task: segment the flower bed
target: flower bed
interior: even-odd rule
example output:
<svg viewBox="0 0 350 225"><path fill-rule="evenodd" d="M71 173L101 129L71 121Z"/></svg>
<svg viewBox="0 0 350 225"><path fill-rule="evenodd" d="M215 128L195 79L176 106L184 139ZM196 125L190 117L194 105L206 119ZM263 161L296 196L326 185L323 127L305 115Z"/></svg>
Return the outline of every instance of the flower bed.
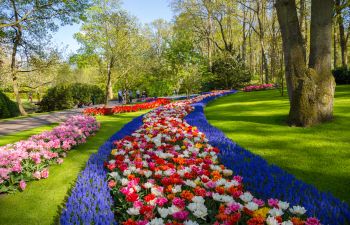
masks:
<svg viewBox="0 0 350 225"><path fill-rule="evenodd" d="M244 87L242 90L245 92L258 91L263 90L270 89L274 88L274 84L264 84L260 85L253 85Z"/></svg>
<svg viewBox="0 0 350 225"><path fill-rule="evenodd" d="M241 148L225 137L223 133L208 124L203 113L203 105L215 98L229 92L203 96L187 103L201 102L195 105L195 110L186 117L187 122L192 125L198 126L199 130L189 126L180 118L159 120L157 124L154 119L158 117L176 115L163 113L157 109L153 113L152 117L146 116L145 123L142 127L142 117L136 118L108 140L100 149L98 153L90 158L85 169L79 177L60 219L61 224L116 224L114 212L118 212L117 220L140 219L152 216L150 212L160 218L151 220L150 224L161 224L161 213L171 220L182 221L177 223L173 222L169 224L210 224L195 216L205 212L203 205L206 205L208 215L213 215L213 209L220 215L216 218L210 216L209 220L237 219L239 212L241 224L258 224L318 224L318 220L313 218L306 219L306 215L310 217L317 215L324 224L346 224L350 219L348 206L329 194L323 193L311 186L307 185L275 166L268 165L265 160ZM206 160L206 153L217 171L221 169L220 176L225 178L227 183L233 182L237 191L244 192L238 197L232 196L237 204L230 205L218 202L228 198L221 194L219 189L207 187L214 195L202 197L205 201L200 198L193 198L189 201L181 195L184 190L192 191L193 195L201 196L201 191L195 188L199 186L208 192L205 185L209 182L203 182L202 175L198 175L200 182L192 174L201 171L193 168L201 167L202 171L208 166L192 161L184 156L184 163L177 159L180 154L187 154L181 149L181 144L185 146L189 155L197 154L194 160ZM126 140L140 140L146 138L146 144L141 156L143 173L139 173L141 165L139 150L132 152L130 148L136 144L140 146L145 144ZM303 207L291 207L291 210L285 209L288 203L277 200L275 198L286 200L290 202L290 206L301 204L307 209L305 215L292 218L288 221L288 217L304 212ZM181 178L185 183L181 184L181 192L177 192L180 184L173 185L170 194L167 183ZM110 172L106 183L107 174L103 167L103 163L111 152L113 155L112 162L108 161L107 168ZM191 168L187 175L194 178L181 177L178 171L182 166ZM227 169L218 168L214 152L220 149L218 157ZM111 151L114 146L113 142L121 147L126 155L121 155L115 150ZM147 144L153 144L157 157L150 151L145 151ZM240 177L225 176L231 173L230 169L243 176L243 184ZM176 207L183 206L183 198L186 206L180 213L171 211ZM174 150L178 153L175 161L169 157ZM146 224L145 221L136 222L129 220L126 224ZM138 194L137 190L147 195L132 195L125 199L132 192ZM188 141L184 139L176 139L182 135L189 135ZM198 130L203 131L210 141L210 145L202 134ZM191 143L200 150L190 151ZM170 124L174 129L167 129L162 123ZM127 158L135 162L135 166L129 165ZM266 215L269 219L262 220L258 215ZM183 221L186 217L184 210L188 211L188 221ZM161 189L165 199L157 195ZM273 197L262 205L262 199L266 199ZM251 209L256 209L256 203L259 207L252 215ZM143 161L147 162L148 168L143 167ZM211 174L207 177L214 182L214 178ZM119 164L115 162L121 162L123 156L125 164ZM253 194L261 199L251 199ZM186 130L175 129L178 125ZM279 221L284 219L284 223L277 223L275 219ZM180 146L181 150L175 150L176 145ZM285 213L280 217L277 216L281 211ZM170 163L177 165L173 170ZM203 146L196 146L195 140ZM250 190L252 194L247 193L244 189ZM180 178L173 173L175 169ZM128 169L121 170L126 164ZM208 206L209 201L216 203ZM150 185L154 185L149 189L144 189ZM119 194L118 187L123 191ZM137 199L132 203L127 201ZM149 184L144 183L148 178ZM298 217L302 220L307 222L300 222ZM156 164L151 168L152 162ZM219 178L215 183L221 182ZM234 213L235 207L239 209ZM160 162L165 162L161 167ZM137 214L138 210L139 216L130 214ZM111 193L108 186L112 188ZM153 123L158 126L151 126ZM174 140L172 138L176 132ZM149 209L154 206L154 210Z"/></svg>
<svg viewBox="0 0 350 225"><path fill-rule="evenodd" d="M48 166L54 163L61 164L66 154L72 147L85 142L87 137L95 134L95 132L99 129L99 125L94 117L80 115L78 116L72 116L63 123L51 130L31 137L27 140L21 141L1 147L0 148L0 193L7 193L15 191L19 189L24 190L26 186L26 182L32 180L38 180L49 176Z"/></svg>
<svg viewBox="0 0 350 225"><path fill-rule="evenodd" d="M88 161L85 168L79 176L78 176L76 184L72 191L70 196L67 201L60 218L60 224L65 225L89 224L108 225L116 224L114 217L114 212L112 211L113 201L106 181L107 173L103 166L104 161L106 160L113 147L113 142L131 134L135 130L142 125L142 116L141 116L134 119L106 141L99 149L97 153L92 155Z"/></svg>
<svg viewBox="0 0 350 225"><path fill-rule="evenodd" d="M153 101L139 104L122 106L115 106L111 108L104 107L96 108L88 108L84 110L84 114L91 115L109 115L121 113L130 112L134 112L147 109L151 109L170 103L170 100L163 98L159 98Z"/></svg>
<svg viewBox="0 0 350 225"><path fill-rule="evenodd" d="M307 184L291 175L275 165L269 165L263 158L248 151L238 145L226 137L224 133L216 128L210 125L206 119L203 109L206 104L214 98L208 98L203 101L194 104L195 110L185 118L187 122L205 133L208 138L211 145L219 148L220 152L219 157L224 165L228 168L234 171L244 177L244 186L255 195L265 199L272 197L285 200L294 205L301 204L307 208L306 216L315 216L321 220L323 224L337 225L344 224L350 224L350 209L348 205L333 196L332 194L318 191L314 186Z"/></svg>
<svg viewBox="0 0 350 225"><path fill-rule="evenodd" d="M186 123L183 118L194 109L189 104L214 95L206 95L195 99L167 105L157 109L145 115L143 125L130 136L124 138L114 143L116 148L112 150L110 159L105 165L108 170L108 184L115 202L115 211L117 220L125 225L141 225L182 224L186 225L205 224L280 224L287 225L298 224L315 225L320 224L316 218L304 216L305 208L298 206L290 207L289 203L274 199L270 199L266 202L255 197L243 187L242 177L233 175L233 171L220 164L218 157L219 149L211 146L203 133Z"/></svg>

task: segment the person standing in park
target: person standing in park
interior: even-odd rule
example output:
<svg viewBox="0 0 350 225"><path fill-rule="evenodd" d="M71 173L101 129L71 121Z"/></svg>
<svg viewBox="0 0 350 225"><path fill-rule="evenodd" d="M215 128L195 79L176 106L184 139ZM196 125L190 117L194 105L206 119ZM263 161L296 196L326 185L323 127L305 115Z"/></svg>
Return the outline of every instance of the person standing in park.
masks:
<svg viewBox="0 0 350 225"><path fill-rule="evenodd" d="M118 93L118 102L121 103L122 103L123 98L123 94L121 90L119 90Z"/></svg>
<svg viewBox="0 0 350 225"><path fill-rule="evenodd" d="M133 91L131 90L130 89L128 94L129 94L128 98L129 96L129 102L132 103L133 95Z"/></svg>
<svg viewBox="0 0 350 225"><path fill-rule="evenodd" d="M140 97L140 91L138 89L136 92L136 98L139 99Z"/></svg>
<svg viewBox="0 0 350 225"><path fill-rule="evenodd" d="M122 94L123 102L123 104L127 104L127 96L128 94L126 89L125 88Z"/></svg>
<svg viewBox="0 0 350 225"><path fill-rule="evenodd" d="M28 100L31 104L33 101L33 93L30 91L28 94Z"/></svg>

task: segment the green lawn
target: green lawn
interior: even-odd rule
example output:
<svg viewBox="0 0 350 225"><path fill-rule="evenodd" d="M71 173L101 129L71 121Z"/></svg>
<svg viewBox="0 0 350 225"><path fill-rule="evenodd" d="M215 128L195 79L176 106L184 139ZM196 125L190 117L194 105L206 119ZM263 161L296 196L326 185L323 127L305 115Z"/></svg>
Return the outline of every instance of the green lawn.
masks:
<svg viewBox="0 0 350 225"><path fill-rule="evenodd" d="M147 112L145 111L121 114L113 116L101 116L97 117L101 124L101 128L96 136L88 138L88 142L70 151L67 157L62 165L54 165L50 167L50 175L48 179L29 182L25 191L9 195L0 195L0 225L48 225L53 224L58 217L61 205L63 204L67 193L73 185L76 179L78 174L83 168L90 155L98 150L99 146L103 144L110 136L116 132L125 124L130 121L135 117ZM21 134L17 134L17 139L12 138L8 141L18 140ZM3 136L1 142L5 144Z"/></svg>
<svg viewBox="0 0 350 225"><path fill-rule="evenodd" d="M285 122L289 111L289 103L287 97L281 97L278 90L274 90L245 93L240 92L236 94L217 99L206 107L205 112L208 119L211 124L225 132L227 136L242 146L254 153L262 156L269 162L277 165L306 182L313 184L321 190L331 192L340 199L350 203L350 85L337 87L334 110L334 121L323 124L310 128L306 128L288 127Z"/></svg>

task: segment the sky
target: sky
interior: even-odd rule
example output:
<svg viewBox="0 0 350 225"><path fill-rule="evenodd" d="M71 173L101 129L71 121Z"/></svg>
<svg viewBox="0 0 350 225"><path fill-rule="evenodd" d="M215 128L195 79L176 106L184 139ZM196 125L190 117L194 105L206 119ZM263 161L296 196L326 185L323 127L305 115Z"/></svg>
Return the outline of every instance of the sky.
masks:
<svg viewBox="0 0 350 225"><path fill-rule="evenodd" d="M136 16L140 22L144 23L148 23L153 21L153 20L162 18L168 21L172 21L172 13L171 9L169 5L169 0L122 0L123 4L122 3L122 8L128 11L132 15ZM73 37L74 33L79 32L80 24L73 24L75 25L62 27L53 35L52 42L56 44L60 48L66 48L66 54L74 53L79 47L79 45Z"/></svg>

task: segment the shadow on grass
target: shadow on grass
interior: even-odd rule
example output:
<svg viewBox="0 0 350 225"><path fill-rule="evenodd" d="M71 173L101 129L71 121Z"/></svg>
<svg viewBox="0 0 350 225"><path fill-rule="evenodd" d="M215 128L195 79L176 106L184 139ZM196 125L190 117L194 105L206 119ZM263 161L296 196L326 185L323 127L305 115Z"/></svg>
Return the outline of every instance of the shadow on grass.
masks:
<svg viewBox="0 0 350 225"><path fill-rule="evenodd" d="M331 192L340 199L350 203L350 153L349 149L350 143L350 85L337 87L334 109L335 120L309 128L292 127L286 126L286 121L289 110L288 98L278 96L278 93L274 90L246 93L239 93L221 98L209 103L205 110L207 118L211 124L220 129L231 139L252 152L265 158L268 162L279 166L300 179L317 187L321 190Z"/></svg>

